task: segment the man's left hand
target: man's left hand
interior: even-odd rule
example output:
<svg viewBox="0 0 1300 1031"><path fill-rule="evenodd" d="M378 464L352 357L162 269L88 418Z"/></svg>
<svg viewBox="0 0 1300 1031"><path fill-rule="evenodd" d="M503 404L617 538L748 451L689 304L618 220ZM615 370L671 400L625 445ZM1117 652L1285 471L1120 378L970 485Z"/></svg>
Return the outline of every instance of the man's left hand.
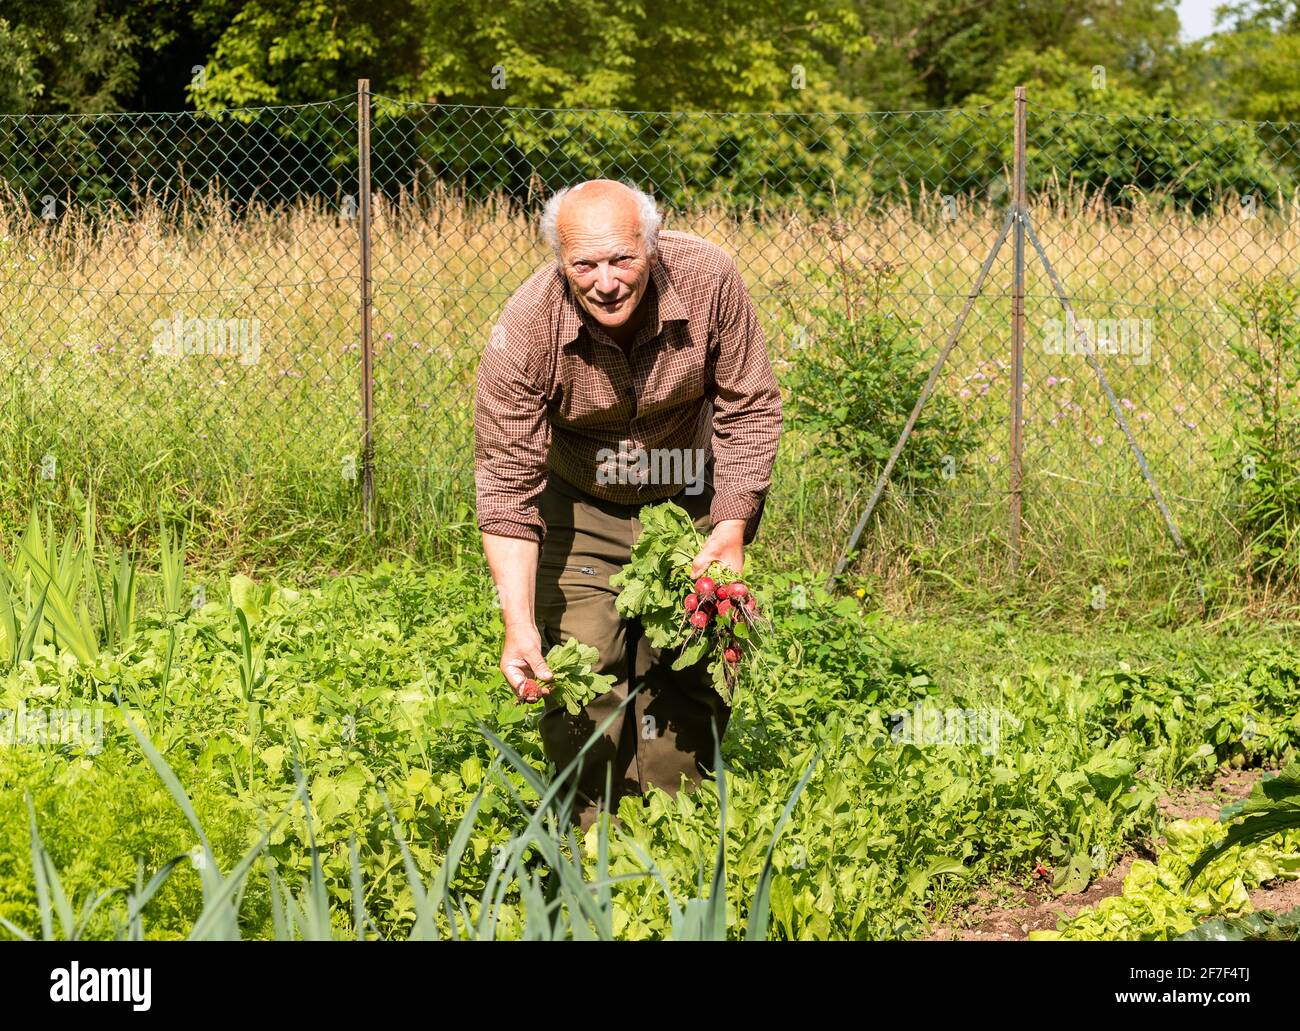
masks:
<svg viewBox="0 0 1300 1031"><path fill-rule="evenodd" d="M718 562L738 575L743 572L744 554L744 533L746 522L741 519L722 520L715 525L703 547L692 563L691 572L692 576L698 576L704 573L712 563Z"/></svg>

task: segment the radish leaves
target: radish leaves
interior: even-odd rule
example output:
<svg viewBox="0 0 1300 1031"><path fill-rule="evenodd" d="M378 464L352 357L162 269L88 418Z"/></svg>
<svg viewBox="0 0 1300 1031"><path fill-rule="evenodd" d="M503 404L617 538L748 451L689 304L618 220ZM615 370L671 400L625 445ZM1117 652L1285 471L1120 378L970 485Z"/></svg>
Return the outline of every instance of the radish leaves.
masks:
<svg viewBox="0 0 1300 1031"><path fill-rule="evenodd" d="M582 708L599 695L608 691L615 685L614 676L593 673L593 669L599 662L599 654L596 648L583 644L575 638L571 638L566 643L552 647L547 653L546 661L554 677L546 683L552 688L552 696L560 700L572 715L579 715Z"/></svg>

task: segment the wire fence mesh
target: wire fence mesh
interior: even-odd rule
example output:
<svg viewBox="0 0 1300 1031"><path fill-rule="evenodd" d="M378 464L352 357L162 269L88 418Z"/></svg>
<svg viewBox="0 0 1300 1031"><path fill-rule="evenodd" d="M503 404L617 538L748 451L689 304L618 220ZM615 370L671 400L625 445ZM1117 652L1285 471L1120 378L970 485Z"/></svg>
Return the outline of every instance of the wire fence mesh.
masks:
<svg viewBox="0 0 1300 1031"><path fill-rule="evenodd" d="M1027 173L1036 198L1029 211L1039 238L1069 296L1078 325L1070 326L1042 262L1031 259L1027 268L1025 430L1027 492L1146 502L1150 497L1115 415L1083 353L1082 341L1090 338L1122 411L1179 525L1204 526L1243 506L1235 486L1253 474L1243 447L1243 419L1259 418L1242 408L1250 376L1241 352L1279 344L1248 297L1269 282L1295 282L1298 255L1295 126L1167 117L1097 116L1029 107ZM1290 305L1279 328L1294 341L1297 310ZM1097 139L1107 145L1083 148L1079 141Z"/></svg>
<svg viewBox="0 0 1300 1031"><path fill-rule="evenodd" d="M552 191L590 177L625 179L656 195L668 226L705 236L731 252L752 291L789 404L781 463L803 475L838 457L849 524L914 403L916 389L968 300L972 308L891 484L891 503L954 498L979 507L992 547L1001 546L1009 484L1013 247L1000 248L980 297L969 293L1013 209L1013 107L845 114L583 111L414 104L368 94L371 223L360 220L358 98L232 112L0 117L0 347L11 375L5 402L16 437L9 454L35 482L73 471L147 478L162 462L187 472L184 490L202 491L204 478L278 476L282 489L321 490L351 519L363 462L361 241L371 245L374 469L377 500L440 496L442 516L473 523L472 396L478 357L505 299L551 257L539 239L534 216ZM1028 107L1025 216L1074 306L1072 325L1034 247L1025 248L1024 468L1027 521L1055 512L1059 535L1101 498L1154 523L1149 490L1079 341L1088 339L1176 520L1208 525L1233 501L1223 482L1247 376L1240 353L1268 336L1249 292L1273 278L1293 283L1300 244L1297 126L1059 112L1033 106ZM846 451L848 437L800 432L800 396L813 407L820 386L841 389L850 424L860 411L872 430ZM914 375L889 379L881 360L902 353Z"/></svg>
<svg viewBox="0 0 1300 1031"><path fill-rule="evenodd" d="M65 467L90 473L99 462L130 476L146 478L164 462L195 475L238 476L277 463L301 472L340 467L340 452L356 450L357 328L357 224L343 214L345 190L355 196L355 99L313 105L205 115L192 113L0 118L4 208L0 315L5 363L12 372L7 401L10 413L26 413L27 449L40 480L60 478Z"/></svg>

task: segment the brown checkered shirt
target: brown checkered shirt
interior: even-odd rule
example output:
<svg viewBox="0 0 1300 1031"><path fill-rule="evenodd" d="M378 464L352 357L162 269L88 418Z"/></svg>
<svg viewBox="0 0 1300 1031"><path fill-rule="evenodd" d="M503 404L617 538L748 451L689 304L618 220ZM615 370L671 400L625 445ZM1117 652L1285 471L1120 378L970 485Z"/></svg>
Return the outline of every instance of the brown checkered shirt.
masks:
<svg viewBox="0 0 1300 1031"><path fill-rule="evenodd" d="M687 233L663 230L651 266L652 284L644 296L648 318L626 354L577 303L560 266L553 262L538 270L507 302L480 360L475 401L475 460L478 527L486 533L542 541L546 532L537 501L551 473L592 496L620 504L650 503L681 492L682 482L645 482L644 462L640 479L597 472L610 453L678 449L704 455L708 470L703 478L714 487L711 520L745 519L745 543L752 541L760 521L781 431L781 400L754 305L733 260L720 247Z"/></svg>

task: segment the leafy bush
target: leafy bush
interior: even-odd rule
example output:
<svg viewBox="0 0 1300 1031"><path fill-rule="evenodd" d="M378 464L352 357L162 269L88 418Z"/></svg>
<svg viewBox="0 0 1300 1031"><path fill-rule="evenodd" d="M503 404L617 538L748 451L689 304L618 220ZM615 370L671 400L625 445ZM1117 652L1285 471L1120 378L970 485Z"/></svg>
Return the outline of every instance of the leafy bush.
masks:
<svg viewBox="0 0 1300 1031"><path fill-rule="evenodd" d="M1232 299L1223 305L1240 332L1229 337L1228 345L1245 373L1227 384L1239 420L1234 434L1221 440L1218 446L1240 507L1234 524L1248 544L1252 574L1271 581L1294 576L1300 564L1296 546L1300 523L1300 324L1300 287L1279 274L1255 281L1239 284Z"/></svg>
<svg viewBox="0 0 1300 1031"><path fill-rule="evenodd" d="M870 485L883 468L923 388L936 355L919 341L915 325L884 309L884 297L897 272L887 263L858 264L839 256L828 270L806 263L799 272L820 296L811 302L787 289L777 291L784 309L798 329L796 352L784 381L788 399L786 411L787 427L811 434L814 454L853 472L856 479ZM967 417L949 396L937 390L928 400L894 470L893 481L911 490L933 487L978 444L979 419Z"/></svg>
<svg viewBox="0 0 1300 1031"><path fill-rule="evenodd" d="M1093 70L1073 64L1061 50L1052 48L1042 52L1022 51L1006 59L988 88L967 98L968 105L985 105L1000 119L1011 119L1013 88L1025 84L1028 100L1026 189L1032 194L1056 181L1084 186L1117 206L1128 207L1140 199L1169 202L1203 212L1220 199L1254 195L1263 207L1294 187L1292 176L1269 152L1276 133L1248 123L1220 121L1208 107L1189 103L1169 87L1152 96L1117 83L1096 80ZM955 136L946 143L950 153L967 153L963 178L976 178L988 185L1004 181L1013 165L1014 139L1010 131L979 137Z"/></svg>

